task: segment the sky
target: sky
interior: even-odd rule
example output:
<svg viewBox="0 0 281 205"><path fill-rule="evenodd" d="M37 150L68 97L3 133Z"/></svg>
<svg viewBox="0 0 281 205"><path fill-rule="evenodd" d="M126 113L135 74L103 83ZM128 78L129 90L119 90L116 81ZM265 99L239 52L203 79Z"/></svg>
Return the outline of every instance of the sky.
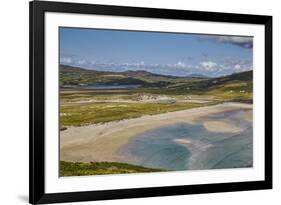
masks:
<svg viewBox="0 0 281 205"><path fill-rule="evenodd" d="M143 70L159 74L178 76L186 76L194 74L199 74L210 77L221 76L253 69L253 37L210 35L177 33L149 32L112 30L76 28L70 28L60 27L60 64L73 66L95 70L120 72L128 70Z"/></svg>

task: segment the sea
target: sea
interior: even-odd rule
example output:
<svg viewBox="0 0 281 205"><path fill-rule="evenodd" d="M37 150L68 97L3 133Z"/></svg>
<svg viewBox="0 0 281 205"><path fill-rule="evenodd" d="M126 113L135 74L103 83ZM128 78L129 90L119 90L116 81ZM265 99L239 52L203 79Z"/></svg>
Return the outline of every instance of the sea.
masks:
<svg viewBox="0 0 281 205"><path fill-rule="evenodd" d="M128 144L124 146L119 150L119 154L123 155L126 159L127 163L153 168L158 168L166 170L174 170L178 171L183 170L223 169L226 168L244 168L253 166L253 129L252 120L246 119L245 117L247 110L242 110L220 113L203 118L191 123L180 123L161 127L147 131L132 138ZM232 132L210 131L203 126L205 121L221 121L229 123L233 126L238 127L240 131Z"/></svg>

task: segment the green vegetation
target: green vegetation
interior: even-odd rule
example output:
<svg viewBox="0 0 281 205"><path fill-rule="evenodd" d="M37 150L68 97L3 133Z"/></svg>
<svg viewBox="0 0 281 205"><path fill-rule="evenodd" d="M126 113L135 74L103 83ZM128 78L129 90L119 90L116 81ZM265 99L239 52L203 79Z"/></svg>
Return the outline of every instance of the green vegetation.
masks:
<svg viewBox="0 0 281 205"><path fill-rule="evenodd" d="M193 77L178 77L161 75L150 73L146 71L108 72L97 71L61 65L60 68L60 84L61 88L60 99L61 106L60 115L61 131L69 126L78 126L96 123L101 123L113 121L140 117L144 115L152 115L162 113L182 110L225 102L241 102L252 103L253 94L252 71L249 71L216 78ZM108 90L82 89L86 85L108 85L112 86L121 85L139 85L142 87L131 89L114 89ZM203 98L207 101L200 102Z"/></svg>
<svg viewBox="0 0 281 205"><path fill-rule="evenodd" d="M106 103L102 102L100 103L94 103L78 104L66 106L61 106L61 119L60 117L61 126L78 126L95 123L101 123L113 121L140 117L144 115L150 115L181 110L183 110L213 104L211 103L157 103Z"/></svg>
<svg viewBox="0 0 281 205"><path fill-rule="evenodd" d="M211 89L205 93L208 95L211 95L222 101L232 101L239 102L252 103L253 95L252 91L253 87L252 81L242 81L237 80L229 82L228 82L222 85L218 86L214 89Z"/></svg>
<svg viewBox="0 0 281 205"><path fill-rule="evenodd" d="M60 161L60 176L77 176L94 175L115 174L135 173L154 172L162 172L167 170L148 168L147 168L140 166L132 165L124 163L112 162L93 162L89 163L75 162L70 162Z"/></svg>
<svg viewBox="0 0 281 205"><path fill-rule="evenodd" d="M88 70L80 68L62 65L60 67L60 85L63 86L67 85L78 86L82 84L87 84L118 85L127 85L136 84L141 85L145 87L159 87L159 85L168 85L172 81L176 80L181 78L172 77L161 75L154 74L144 71L128 71L120 73L116 72L107 72L91 70Z"/></svg>

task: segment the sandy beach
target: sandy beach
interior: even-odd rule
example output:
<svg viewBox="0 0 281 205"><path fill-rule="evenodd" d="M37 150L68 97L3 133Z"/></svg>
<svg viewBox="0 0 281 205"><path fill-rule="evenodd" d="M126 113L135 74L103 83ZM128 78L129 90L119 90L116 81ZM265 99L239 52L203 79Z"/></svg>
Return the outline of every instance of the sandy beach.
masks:
<svg viewBox="0 0 281 205"><path fill-rule="evenodd" d="M166 113L149 116L145 116L138 118L112 122L101 124L96 124L78 127L71 127L64 131L60 131L60 160L69 161L78 161L82 162L99 161L106 161L127 162L122 156L118 154L118 150L124 145L126 145L129 141L131 139L137 135L149 130L164 126L180 123L192 123L198 120L209 116L210 115L225 112L234 111L242 109L252 109L252 104L234 103L224 103L222 104L216 105ZM217 130L221 128L223 122L218 123L217 121L205 125L211 129ZM234 133L236 128L229 125L225 127L229 131L233 130Z"/></svg>

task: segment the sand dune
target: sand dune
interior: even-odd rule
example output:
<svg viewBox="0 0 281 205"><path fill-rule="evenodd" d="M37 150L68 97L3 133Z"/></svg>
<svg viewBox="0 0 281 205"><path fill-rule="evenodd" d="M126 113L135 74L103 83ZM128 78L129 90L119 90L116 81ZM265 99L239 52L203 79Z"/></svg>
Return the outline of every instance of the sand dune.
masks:
<svg viewBox="0 0 281 205"><path fill-rule="evenodd" d="M137 135L146 131L160 127L177 123L190 123L213 114L224 112L233 111L241 109L252 109L252 105L240 103L223 103L223 104L178 111L149 116L145 116L138 118L106 123L104 124L96 124L78 127L71 127L60 133L60 147L61 145L60 159L67 161L79 161L83 162L96 161L109 161L126 162L124 156L118 154L118 150L124 145L128 143L130 139Z"/></svg>

